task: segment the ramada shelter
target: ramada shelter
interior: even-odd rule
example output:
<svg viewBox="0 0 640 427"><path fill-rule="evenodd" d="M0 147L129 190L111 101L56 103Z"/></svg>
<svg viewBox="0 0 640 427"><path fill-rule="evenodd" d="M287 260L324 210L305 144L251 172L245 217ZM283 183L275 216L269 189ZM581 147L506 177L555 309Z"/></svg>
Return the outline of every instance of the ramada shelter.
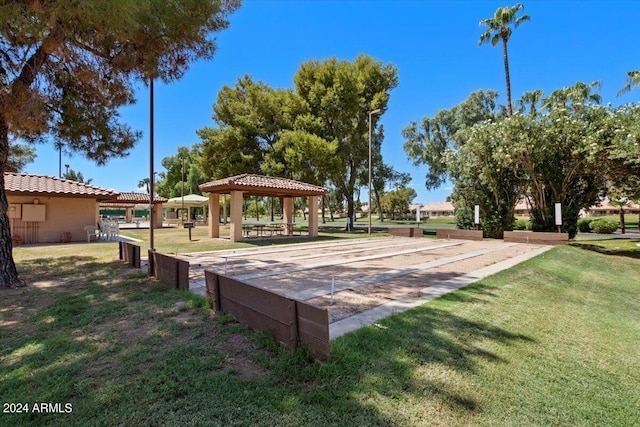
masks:
<svg viewBox="0 0 640 427"><path fill-rule="evenodd" d="M86 226L96 226L99 218L99 206L103 203L125 208L137 204L149 204L149 195L144 193L124 193L62 178L21 173L4 173L4 183L8 204L8 213L12 237L20 237L14 240L26 244L60 242L63 233L71 233L71 241L86 241L87 237ZM154 197L155 227L162 227L162 203L168 199L160 197Z"/></svg>
<svg viewBox="0 0 640 427"><path fill-rule="evenodd" d="M289 226L293 223L294 215L294 197L308 197L309 218L308 223L309 236L314 237L318 235L318 197L326 193L326 189L315 185L289 179L252 174L243 174L205 183L198 186L200 190L209 193L209 210L208 233L209 237L216 238L220 237L220 195L231 194L230 214L231 218L230 225L230 241L242 241L242 217L243 197L248 196L261 196L283 198L283 214L285 226ZM290 227L285 227L284 235L290 234Z"/></svg>

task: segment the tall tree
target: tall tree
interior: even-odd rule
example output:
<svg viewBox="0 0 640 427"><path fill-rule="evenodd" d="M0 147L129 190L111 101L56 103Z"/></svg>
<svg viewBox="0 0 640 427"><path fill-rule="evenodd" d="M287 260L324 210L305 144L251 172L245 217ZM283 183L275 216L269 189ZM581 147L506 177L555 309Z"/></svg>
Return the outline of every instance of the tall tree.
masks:
<svg viewBox="0 0 640 427"><path fill-rule="evenodd" d="M627 72L626 85L622 88L621 88L617 94L618 97L640 86L640 70L636 70Z"/></svg>
<svg viewBox="0 0 640 427"><path fill-rule="evenodd" d="M234 87L224 86L217 96L216 102L213 106L214 127L204 127L196 132L202 140L199 148L200 156L199 168L209 177L217 179L242 173L264 173L263 163L265 155L272 152L283 130L292 129L294 118L301 113L302 103L290 90L274 89L260 81L255 82L248 74L238 79ZM275 173L269 171L271 175L286 176L286 170Z"/></svg>
<svg viewBox="0 0 640 427"><path fill-rule="evenodd" d="M21 172L27 164L32 163L37 156L34 147L24 144L12 143L9 147L8 159L5 171L8 172Z"/></svg>
<svg viewBox="0 0 640 427"><path fill-rule="evenodd" d="M512 33L512 28L516 28L523 22L531 20L528 15L516 16L523 8L523 4L517 4L512 7L506 7L498 8L493 17L481 20L480 25L485 26L486 30L481 35L479 39L479 45L490 43L495 47L502 40L504 66L505 71L507 102L507 108L509 117L513 114L513 109L511 99L511 86L507 45Z"/></svg>
<svg viewBox="0 0 640 427"><path fill-rule="evenodd" d="M82 172L74 170L70 168L63 174L63 178L81 183L90 184L94 180L91 178L85 179L82 173Z"/></svg>
<svg viewBox="0 0 640 427"><path fill-rule="evenodd" d="M119 122L118 108L133 103L135 80L157 78L169 82L182 76L192 61L213 56L216 46L210 33L227 27L226 16L239 6L238 0L186 0L176 1L154 0L120 1L87 0L82 2L23 0L2 3L0 15L0 286L17 287L20 282L13 258L3 173L7 168L10 138L34 142L50 134L56 141L63 141L69 151L79 151L101 165L113 156L125 156L141 134Z"/></svg>
<svg viewBox="0 0 640 427"><path fill-rule="evenodd" d="M329 142L337 142L336 161L338 166L329 173L329 179L343 194L347 201L347 214L352 218L354 211L354 197L359 178L363 170L367 168L368 154L368 129L369 111L386 108L390 95L390 91L398 85L397 69L391 64L384 64L366 55L360 55L352 62L340 61L336 58L321 61L313 60L302 64L294 78L297 94L306 102L313 123L321 125L310 132ZM375 129L380 116L375 114L372 118Z"/></svg>

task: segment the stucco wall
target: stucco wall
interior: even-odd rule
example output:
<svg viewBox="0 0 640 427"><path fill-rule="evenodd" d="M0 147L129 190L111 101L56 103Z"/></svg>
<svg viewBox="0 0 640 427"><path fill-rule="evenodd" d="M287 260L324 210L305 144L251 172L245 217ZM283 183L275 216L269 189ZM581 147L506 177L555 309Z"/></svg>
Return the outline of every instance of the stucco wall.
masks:
<svg viewBox="0 0 640 427"><path fill-rule="evenodd" d="M70 232L72 236L72 241L86 241L86 234L84 227L88 225L97 225L97 204L95 199L79 198L49 197L19 196L7 195L8 204L32 204L36 198L40 205L46 206L45 222L25 223L18 219L10 219L12 234L20 234L26 244L29 238L38 240L30 243L40 243L59 242L61 234L65 232ZM38 224L37 231L33 227L29 228L30 224Z"/></svg>

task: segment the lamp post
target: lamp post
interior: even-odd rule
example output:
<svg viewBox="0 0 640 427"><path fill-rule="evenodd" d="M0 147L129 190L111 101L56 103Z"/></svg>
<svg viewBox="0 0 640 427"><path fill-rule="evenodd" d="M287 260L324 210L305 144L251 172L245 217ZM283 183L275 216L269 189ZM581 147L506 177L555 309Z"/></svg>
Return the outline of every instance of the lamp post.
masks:
<svg viewBox="0 0 640 427"><path fill-rule="evenodd" d="M376 114L380 114L384 111L381 109L376 109L368 113L369 117L369 129L368 140L369 144L368 163L368 205L368 234L371 235L372 233L372 199L371 195L372 189L372 115Z"/></svg>
<svg viewBox="0 0 640 427"><path fill-rule="evenodd" d="M149 217L150 223L149 230L149 249L154 252L154 217L153 213L154 201L154 77L150 76L149 80L150 94L150 161L149 184Z"/></svg>
<svg viewBox="0 0 640 427"><path fill-rule="evenodd" d="M183 223L182 218L184 211L184 183L185 163L185 158L182 158L182 170L181 189L181 194L182 200L181 213L180 217L181 221L179 222ZM189 218L186 219L189 221Z"/></svg>

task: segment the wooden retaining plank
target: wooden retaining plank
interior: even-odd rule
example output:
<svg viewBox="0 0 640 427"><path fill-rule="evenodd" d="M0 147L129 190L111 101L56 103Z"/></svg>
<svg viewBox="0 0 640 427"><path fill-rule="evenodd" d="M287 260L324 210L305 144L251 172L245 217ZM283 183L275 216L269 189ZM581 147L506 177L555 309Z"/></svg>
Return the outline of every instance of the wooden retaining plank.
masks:
<svg viewBox="0 0 640 427"><path fill-rule="evenodd" d="M276 319L280 318L279 314L282 310L286 310L290 303L288 298L282 296L252 285L227 277L219 274L220 294L222 298L226 297L261 312L266 316Z"/></svg>
<svg viewBox="0 0 640 427"><path fill-rule="evenodd" d="M128 265L139 269L141 264L140 259L140 246L136 245L126 242L119 241L119 259L124 262Z"/></svg>
<svg viewBox="0 0 640 427"><path fill-rule="evenodd" d="M176 289L180 289L185 290L189 289L189 262L167 255L154 252L149 255L153 257L153 275L162 282Z"/></svg>
<svg viewBox="0 0 640 427"><path fill-rule="evenodd" d="M423 237L423 230L418 227L388 227L388 233L393 236L412 237Z"/></svg>
<svg viewBox="0 0 640 427"><path fill-rule="evenodd" d="M222 311L230 313L239 321L255 329L267 330L276 336L279 342L290 348L294 348L297 344L297 329L295 301L245 283L224 276L219 274L218 279L220 294L220 303Z"/></svg>
<svg viewBox="0 0 640 427"><path fill-rule="evenodd" d="M504 238L505 242L529 243L534 244L544 244L549 245L564 244L568 244L569 240L569 233L543 232L516 231L504 231Z"/></svg>
<svg viewBox="0 0 640 427"><path fill-rule="evenodd" d="M441 239L453 239L468 240L479 241L483 240L483 234L482 230L474 230L452 229L436 229L436 238Z"/></svg>
<svg viewBox="0 0 640 427"><path fill-rule="evenodd" d="M220 293L219 289L218 274L215 273L209 270L205 270L205 276L206 292L212 307L216 311L221 311Z"/></svg>
<svg viewBox="0 0 640 427"><path fill-rule="evenodd" d="M329 358L330 354L328 310L321 308L299 301L295 301L296 305L298 328L298 337L302 345L308 348L311 358L325 360Z"/></svg>

